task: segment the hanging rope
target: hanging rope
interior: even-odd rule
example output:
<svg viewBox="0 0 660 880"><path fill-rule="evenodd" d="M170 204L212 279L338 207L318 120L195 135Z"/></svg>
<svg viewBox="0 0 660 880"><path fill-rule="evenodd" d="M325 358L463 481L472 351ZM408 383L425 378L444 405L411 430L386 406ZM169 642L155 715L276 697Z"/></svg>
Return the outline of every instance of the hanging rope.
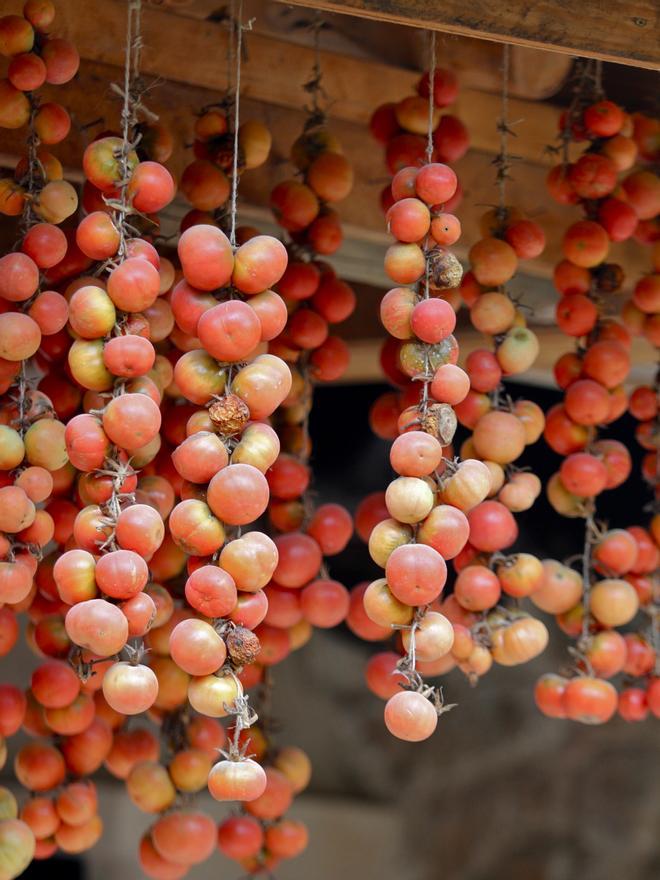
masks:
<svg viewBox="0 0 660 880"><path fill-rule="evenodd" d="M313 103L312 110L312 114L316 121L322 119L324 115L320 105L320 98L322 94L321 82L322 78L320 47L320 37L323 26L323 21L319 10L316 10L313 26L314 36L314 57L313 76L310 82Z"/></svg>
<svg viewBox="0 0 660 880"><path fill-rule="evenodd" d="M115 212L114 222L120 234L120 243L117 255L120 261L126 258L129 227L127 217L131 210L128 189L130 174L130 155L139 141L139 135L136 139L135 131L138 121L138 113L141 103L138 82L140 57L142 48L141 27L141 0L130 0L127 13L123 88L114 85L114 90L122 96L121 124L122 128L122 147L118 158L121 178L118 185L120 196L118 200L108 202Z"/></svg>
<svg viewBox="0 0 660 880"><path fill-rule="evenodd" d="M594 86L597 98L602 98L604 92L602 83L603 65L601 59L596 59L595 61L593 78L594 80Z"/></svg>
<svg viewBox="0 0 660 880"><path fill-rule="evenodd" d="M242 24L243 0L238 0L235 24L235 50L236 54L235 75L233 138L233 162L232 173L230 242L232 247L236 247L236 227L238 184L238 162L239 142L238 138L240 93L241 83L242 51L243 23Z"/></svg>
<svg viewBox="0 0 660 880"><path fill-rule="evenodd" d="M434 147L433 141L434 119L434 85L436 70L436 32L431 30L429 42L429 87L428 108L427 141L425 159L427 164L432 163ZM420 413L423 419L427 414L429 402L429 387L431 382L429 349L428 345L424 345L424 376L422 386L422 392L420 404ZM428 242L424 245L425 261L425 269L424 282L422 290L422 297L427 301L430 297L430 275L431 267L428 255ZM412 657L413 668L414 670L414 629L411 634Z"/></svg>
<svg viewBox="0 0 660 880"><path fill-rule="evenodd" d="M228 24L229 39L227 55L227 83L226 94L228 100L234 100L230 97L233 87L233 76L235 64L235 31L237 18L236 5L236 0L231 0L229 11L229 26Z"/></svg>
<svg viewBox="0 0 660 880"><path fill-rule="evenodd" d="M434 85L436 70L436 31L431 31L430 35L429 56L430 54L429 75L428 121L426 155L426 162L431 164L434 150L433 137L434 101Z"/></svg>
<svg viewBox="0 0 660 880"><path fill-rule="evenodd" d="M508 137L510 132L508 118L509 96L510 56L510 46L506 42L503 47L502 65L501 70L502 81L501 104L501 115L498 121L497 128L500 134L500 153L497 159L497 181L499 193L499 204L500 220L503 220L503 213L506 206L506 183L510 166L508 152Z"/></svg>

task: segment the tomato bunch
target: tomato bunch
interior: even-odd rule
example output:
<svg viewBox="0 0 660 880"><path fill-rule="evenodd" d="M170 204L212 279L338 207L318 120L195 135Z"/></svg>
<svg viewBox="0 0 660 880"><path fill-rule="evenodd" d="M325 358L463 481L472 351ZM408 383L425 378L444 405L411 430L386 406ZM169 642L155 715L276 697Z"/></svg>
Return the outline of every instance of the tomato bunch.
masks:
<svg viewBox="0 0 660 880"><path fill-rule="evenodd" d="M625 686L619 694L618 713L628 721L642 721L650 714L660 717L660 686L658 677L659 649L656 621L660 604L660 590L656 573L660 562L657 551L660 546L660 517L656 509L660 484L658 476L658 428L660 401L656 375L655 385L639 385L630 394L628 411L638 423L635 432L636 440L644 451L641 468L642 476L652 495L651 509L655 511L647 527L633 526L629 530L638 544L638 553L634 568L626 576L637 592L640 608L645 618L635 631L624 636L626 643ZM657 342L649 332L651 322L660 313L660 300L647 296L659 276L652 273L642 277L635 286L631 300L623 306L622 317L632 335L642 333L657 346ZM655 273L660 269L658 239L657 215L648 221L640 220L635 236L651 246L652 268ZM643 158L650 160L657 159L658 151L649 150L648 141L641 135L649 130L657 132L659 127L637 114L634 118L634 136ZM641 321L631 321L631 312L643 316Z"/></svg>
<svg viewBox="0 0 660 880"><path fill-rule="evenodd" d="M3 81L0 102L0 128L20 128L29 124L29 154L18 162L14 177L0 180L0 212L9 216L21 216L23 232L15 250L0 258L0 387L2 398L0 433L0 502L3 512L0 518L0 601L29 606L33 593L33 576L43 549L54 539L57 518L45 508L56 488L57 477L67 465L63 424L46 389L37 392L29 360L67 325L68 304L49 275L68 251L67 236L58 226L77 209L78 199L74 187L62 180L62 166L42 145L54 145L65 137L71 121L61 104L41 102L36 90L45 83L64 84L74 76L79 66L77 52L67 41L49 37L55 11L27 2L23 14L0 18L0 52L10 59L7 80Z"/></svg>
<svg viewBox="0 0 660 880"><path fill-rule="evenodd" d="M507 152L507 119L497 123L503 138L496 160L499 203L481 218L481 237L469 251L470 270L462 277L461 298L469 309L472 326L485 337L493 348L479 347L470 352L464 365L470 388L455 408L458 421L472 433L459 449L462 457L483 461L491 477L487 498L469 514L470 540L454 561L457 577L454 586L454 602L473 619L459 623L469 625L469 637L482 647L476 668L462 666L473 679L485 672L493 661L503 665L516 665L532 659L544 650L549 637L544 624L519 608L520 599L534 594L541 582L542 562L530 553L503 554L517 540L518 528L513 514L530 509L542 489L539 477L515 464L526 448L540 439L545 421L541 408L531 400L511 401L501 380L527 371L534 363L539 351L538 337L527 325L523 310L510 296L507 286L517 271L518 261L539 257L545 248L545 233L537 223L524 217L520 209L506 205L506 184L511 160ZM506 608L507 597L514 599L517 605Z"/></svg>
<svg viewBox="0 0 660 880"><path fill-rule="evenodd" d="M413 277L414 282L424 273L425 265L418 243L429 234L438 247L434 257L434 298L441 298L458 310L461 300L456 280L461 268L447 249L460 240L461 223L454 212L463 197L460 183L450 170L445 183L454 187L452 196L440 203L425 202L416 197L414 180L421 164L427 159L430 121L433 148L430 158L440 165L458 161L469 148L468 131L456 116L440 113L457 99L458 83L455 74L448 69L436 68L432 96L429 91L430 75L425 73L417 84L417 94L399 102L383 104L374 111L369 124L371 135L385 147L385 164L393 180L383 188L380 201L389 230L398 241L386 253L386 270L391 277ZM399 432L398 420L404 410L417 402L417 386L410 381L411 372L400 369L399 358L400 340L410 338L407 316L413 304L404 282L390 291L381 306L381 320L391 337L385 342L381 354L381 365L388 380L401 390L383 394L372 405L369 415L371 429L382 439L394 440ZM433 318L431 311L445 308L438 305L427 307L427 323ZM460 379L454 378L454 396L460 393ZM449 382L450 370L446 370L444 381ZM426 196L435 196L429 189Z"/></svg>
<svg viewBox="0 0 660 880"><path fill-rule="evenodd" d="M575 672L571 677L548 675L541 677L534 692L537 704L545 714L593 724L607 722L617 711L628 720L640 720L648 713L646 689L624 685L619 694L610 679L621 673L630 677L649 675L654 669L656 652L641 635L618 633L617 628L633 623L641 606L654 612L654 590L651 586L660 556L652 534L639 526L613 530L594 522L599 493L619 487L631 475L631 457L624 443L598 436L603 427L618 419L629 408L640 413L649 400L648 390L628 396L623 384L631 368L631 335L626 310L638 309L634 301L624 308L623 323L608 315L608 303L624 282L620 266L606 262L611 242L621 241L636 233L639 223L649 219L654 186L646 171L629 173L613 197L621 173L631 170L638 153L634 122L621 108L604 99L593 102L578 94L571 110L561 122L571 139L590 141L587 149L575 163L554 168L547 181L551 195L564 204L582 204L588 218L571 225L563 240L564 260L555 268L554 283L561 296L556 320L563 331L578 341L577 351L562 355L555 365L555 379L564 392L564 402L549 411L544 435L552 450L566 457L546 488L550 503L561 515L585 519L585 540L581 574L557 561L546 560L543 586L533 599L542 609L556 615L559 626L577 640ZM648 705L653 709L655 683L648 683ZM655 395L648 416L656 413Z"/></svg>
<svg viewBox="0 0 660 880"><path fill-rule="evenodd" d="M266 347L284 328L288 311L273 287L285 271L288 253L275 238L248 235L236 249L219 228L187 216L177 250L183 274L152 245L159 212L174 197L175 182L161 163L172 149L169 134L155 123L139 123L120 135L103 131L84 151L83 219L64 233L55 225L77 210L77 196L67 183L51 194L62 168L39 144L50 142L39 123L37 96L29 92L29 155L2 191L6 213L24 212L25 233L19 249L0 264L6 344L0 447L3 473L1 653L7 654L18 640L17 612L28 611L28 643L41 658L27 694L9 684L0 686L3 738L22 728L37 740L19 750L15 763L18 780L34 794L18 818L10 808L0 830L10 876L20 873L33 855L43 859L59 849L78 853L94 845L101 833L94 786L84 779L103 765L126 784L131 801L157 818L139 853L148 876L181 876L216 847L216 822L195 810L159 816L179 798L208 787L217 795L222 764L254 778L251 790L234 789L233 799L253 800L262 795L269 778L260 767L230 746L227 761L215 762L227 736L216 718L235 715L237 729L246 719L243 688L257 684L264 666L282 659L296 643L286 630L258 628L269 606L264 588L280 563L276 544L263 532L243 530L266 511L270 491L265 474L279 456L279 438L266 421L291 390L290 368ZM12 15L0 23L6 54L27 51L27 36L53 4L27 2L23 25ZM303 845L297 823L288 823L266 843L273 856L286 857ZM328 554L337 546L337 522L322 509L310 527ZM241 129L239 170L253 166L258 133L248 123ZM125 728L126 717L145 713L161 727L159 738L143 727ZM321 589L306 601L319 626L328 607ZM58 43L43 35L34 53L43 49L58 67ZM63 790L65 775L81 778Z"/></svg>
<svg viewBox="0 0 660 880"><path fill-rule="evenodd" d="M17 165L14 178L0 178L0 213L9 216L20 216L24 211L48 224L59 224L77 209L77 194L72 186L64 181L61 164L46 148L65 140L71 126L71 119L64 105L54 101L46 102L39 98L37 91L44 85L63 85L73 79L79 68L79 56L74 46L67 40L53 36L52 31L55 19L55 8L52 3L42 3L37 0L26 0L22 15L7 15L0 18L0 54L9 59L7 78L0 81L0 129L19 129L30 124L32 147L37 152L38 168L26 158ZM43 241L45 249L61 247L61 239L45 231ZM33 248L38 246L39 232L33 234ZM38 183L37 199L33 190ZM53 265L60 261L53 256Z"/></svg>
<svg viewBox="0 0 660 880"><path fill-rule="evenodd" d="M374 657L366 674L369 685L386 701L384 721L391 734L413 742L428 738L436 728L438 715L445 711L439 692L424 684L422 676L444 670L455 636L451 621L441 610L440 597L448 574L445 560L459 553L467 542L469 527L466 513L444 502L442 487L453 485L459 495L462 487L478 497L476 503L486 497L490 479L485 468L481 487L469 476L470 461L455 467L445 459L457 424L452 404L467 394L468 378L456 365L459 347L453 334L457 316L445 296L460 284L462 269L448 247L460 236L460 223L445 207L456 195L458 183L455 173L445 164L432 161L420 136L413 136L422 143L422 154L396 172L391 185L392 203L387 212L388 227L395 240L385 254L385 270L395 285L381 300L381 320L391 337L384 347L382 361L388 378L405 391L406 408L400 411L399 398L394 394L378 400L369 417L378 434L394 440L389 458L396 475L383 496L366 499L356 518L358 532L368 541L371 558L384 570L384 577L354 589L348 621L353 631L370 640L381 640L400 628L402 656L387 652ZM434 99L428 95L414 100L424 111L425 128ZM426 155L426 164L417 164Z"/></svg>
<svg viewBox="0 0 660 880"><path fill-rule="evenodd" d="M23 14L0 17L0 52L9 59L8 79L0 84L0 127L27 127L27 154L0 184L0 213L22 219L17 248L0 258L0 657L9 654L19 638L19 614L26 617L25 639L38 660L26 689L0 683L0 766L7 760L6 740L22 729L30 739L14 753L14 775L31 796L21 808L7 790L0 788L0 843L4 876L17 877L33 857L85 852L103 833L92 775L102 767L125 785L129 801L152 818L138 849L142 872L155 880L182 877L218 847L250 874L261 874L306 848L307 829L286 814L312 770L302 749L275 745L267 709L272 668L309 641L314 629L346 624L365 641L384 642L396 631L393 649L374 654L365 671L369 688L385 700L384 724L399 739L425 740L447 708L439 691L424 682L457 666L474 680L496 663L515 666L541 653L549 637L545 625L501 596L529 599L581 642L576 677L544 676L535 694L545 713L598 722L615 709L631 721L658 710L657 654L642 630L621 635L616 628L657 607L658 526L590 531L590 564L596 575L585 604L582 579L572 567L521 552L505 555L519 533L513 514L529 509L540 489L536 476L516 469L517 458L543 431L544 416L532 401L504 402L499 380L529 367L539 346L504 288L521 260L538 255L543 235L511 207L487 215L466 277L450 249L460 237L458 180L449 165L468 148L462 123L440 112L456 98L456 79L446 70L421 78L416 95L376 110L371 125L394 176L383 201L393 241L384 262L394 286L383 298L380 318L391 337L383 348L383 368L397 390L378 399L369 416L375 432L391 441L392 481L359 508L355 524L384 576L347 592L326 567L351 539L353 519L340 504L313 504L308 424L315 383L339 379L348 365L348 347L329 330L354 312L356 295L327 262L343 241L336 205L350 193L354 173L334 135L315 112L291 150L297 174L274 187L270 200L287 243L236 224L227 207L234 177L267 161L272 137L262 124L247 120L233 133L231 101L207 108L195 121L193 158L179 184L192 209L183 220L176 250L161 242L158 214L173 199L177 185L165 166L174 142L164 126L140 118L142 87L133 69L119 132L103 131L87 144L81 201L48 148L65 138L70 122L61 104L41 102L38 87L69 82L79 66L75 48L51 34L55 12L52 0L26 0ZM555 508L579 517L603 488L621 483L631 468L625 446L595 436L595 427L623 413L631 332L656 340L658 303L655 274L639 280L620 324L600 314L600 299L621 284L621 274L593 244L629 234L651 243L657 235L657 185L650 164L611 188L611 164L621 171L635 150L649 163L657 159L656 128L644 116L629 120L601 102L582 111L591 146L565 175L551 174L552 192L584 201L588 225L566 235L565 259L554 276L565 301L557 321L584 345L556 366L567 401L546 420L546 439L566 459L548 489ZM657 400L641 388L631 398L648 479L653 479ZM475 327L492 338L494 348L474 352L461 370L454 331L461 294ZM194 800L205 791L239 809L220 823ZM620 672L640 680L617 696L608 679ZM458 421L472 432L455 459L451 448ZM451 559L455 575L452 595L443 595Z"/></svg>
<svg viewBox="0 0 660 880"><path fill-rule="evenodd" d="M425 73L417 83L415 95L410 95L397 102L389 102L381 105L374 111L369 124L370 131L374 138L385 146L385 161L391 176L406 167L420 165L425 159L429 121L429 99L432 103L431 124L433 148L432 158L435 162L450 164L459 160L466 152L469 146L469 134L465 126L457 116L442 112L457 100L459 89L458 79L453 71L443 68L435 68L432 85L430 73ZM457 182L455 193L444 205L445 211L450 213L457 207L462 197L461 184ZM381 196L381 204L386 212L392 205L396 197L389 185L384 187Z"/></svg>
<svg viewBox="0 0 660 880"><path fill-rule="evenodd" d="M232 129L233 98L229 97L219 104L204 108L195 121L193 146L194 160L184 169L180 182L181 192L193 208L181 223L183 228L201 222L212 222L212 218L222 215L230 195L234 161L234 133ZM262 165L269 156L272 140L270 130L258 120L246 120L238 127L238 154L236 158L237 170L239 174Z"/></svg>
<svg viewBox="0 0 660 880"><path fill-rule="evenodd" d="M334 207L348 196L353 186L353 170L338 140L326 125L321 114L320 118L312 116L291 149L291 160L299 175L278 183L271 192L270 203L277 222L288 233L289 264L276 289L286 302L289 315L285 328L270 347L291 365L294 381L293 393L285 405L291 427L287 433L295 434L294 425L302 420L302 413L312 404L308 391L308 381L335 381L343 375L349 363L348 347L340 337L330 333L331 326L343 322L353 313L356 303L355 292L323 258L336 253L344 239L340 219ZM291 422L290 415L297 407L301 415Z"/></svg>
<svg viewBox="0 0 660 880"><path fill-rule="evenodd" d="M285 817L294 799L308 786L311 775L311 764L305 752L296 746L274 747L269 737L257 730L257 736L251 738L250 747L254 752L254 758L264 767L265 786L261 795L243 805L240 813L229 817L220 822L217 833L218 848L226 856L236 861L251 875L274 870L280 862L297 856L307 847L308 833L305 823ZM215 796L222 800L228 792L229 779L224 778L219 781Z"/></svg>
<svg viewBox="0 0 660 880"><path fill-rule="evenodd" d="M383 496L370 496L356 513L357 530L368 542L372 558L386 570L381 582L355 587L348 624L360 637L375 641L388 637L393 627L403 628L400 647L407 656L385 651L374 656L367 667L367 684L379 697L396 700L388 725L396 733L397 716L410 697L409 660L413 649L416 669L423 675L441 675L457 665L472 679L485 674L494 661L507 665L525 662L544 650L549 636L544 624L516 608L506 609L499 604L502 593L518 598L529 594L540 585L541 562L525 552L506 557L501 552L515 542L518 532L512 512L528 509L541 490L539 478L512 466L527 444L537 441L544 427L543 412L530 400L510 406L500 399L500 378L529 368L538 353L538 341L506 293L505 285L515 272L518 258L538 256L544 245L543 230L511 208L490 212L483 220L483 238L469 253L475 269L464 276L447 248L457 242L462 228L450 208L457 203L458 180L448 166L433 162L396 169L389 194L384 195L389 230L398 240L386 253L386 271L399 286L389 291L381 303L381 320L391 336L383 348L382 362L388 379L402 390L379 397L369 414L372 428L381 438L394 440L389 460L399 476ZM457 365L458 347L452 334L462 293L476 328L494 337L495 354L485 349L470 354L464 371ZM451 442L457 421L474 432L461 448L461 459L451 460ZM425 704L418 700L421 730L408 731L410 738L423 738L435 724ZM452 596L440 600L449 559L457 575ZM419 109L419 156L423 155L421 104L415 98L401 110L408 121L413 106ZM372 117L372 131L382 135L387 116L382 108ZM428 96L428 76L420 82L419 93ZM363 596L366 618L357 608L359 596ZM445 71L436 74L438 84L444 83ZM431 126L439 115L432 110Z"/></svg>

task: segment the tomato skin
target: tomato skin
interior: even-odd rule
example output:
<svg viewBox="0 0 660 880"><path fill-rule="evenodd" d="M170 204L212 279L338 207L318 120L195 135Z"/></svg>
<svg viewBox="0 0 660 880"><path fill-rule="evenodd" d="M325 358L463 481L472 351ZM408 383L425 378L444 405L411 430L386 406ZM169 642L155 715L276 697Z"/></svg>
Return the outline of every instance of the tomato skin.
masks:
<svg viewBox="0 0 660 880"><path fill-rule="evenodd" d="M272 767L267 767L265 771L266 783L265 789L261 795L249 801L246 807L247 812L259 819L269 821L277 819L287 811L293 799L293 788L290 782L284 774Z"/></svg>
<svg viewBox="0 0 660 880"><path fill-rule="evenodd" d="M495 569L503 590L506 594L516 597L522 597L530 594L540 587L544 578L544 569L540 559L528 553L519 553L507 558Z"/></svg>
<svg viewBox="0 0 660 880"><path fill-rule="evenodd" d="M265 792L267 784L267 775L261 766L251 759L241 761L223 760L214 765L209 775L208 784L209 790L213 798L220 801L230 801L234 800L246 802L257 799Z"/></svg>
<svg viewBox="0 0 660 880"><path fill-rule="evenodd" d="M594 548L593 555L596 561L596 566L599 571L603 570L618 575L627 574L635 564L638 554L638 546L633 536L624 529L612 529L604 534L602 538Z"/></svg>
<svg viewBox="0 0 660 880"><path fill-rule="evenodd" d="M110 707L125 715L141 714L152 706L158 695L158 681L152 670L146 666L122 661L114 664L105 674L103 680L103 693Z"/></svg>
<svg viewBox="0 0 660 880"><path fill-rule="evenodd" d="M223 821L218 828L218 847L223 854L231 859L241 860L255 857L262 850L264 839L264 832L258 821L248 816L231 816Z"/></svg>
<svg viewBox="0 0 660 880"><path fill-rule="evenodd" d="M618 695L616 690L609 682L590 676L583 676L572 679L566 686L563 701L564 710L567 718L587 724L601 724L611 719L617 709L618 703Z"/></svg>
<svg viewBox="0 0 660 880"><path fill-rule="evenodd" d="M627 652L626 642L623 636L615 630L609 629L604 629L594 635L590 640L585 652L586 656L594 673L600 677L608 679L622 671L625 667Z"/></svg>
<svg viewBox="0 0 660 880"><path fill-rule="evenodd" d="M497 576L485 566L479 565L468 565L460 570L454 586L454 596L462 608L471 611L484 611L496 605L501 595L501 587Z"/></svg>
<svg viewBox="0 0 660 880"><path fill-rule="evenodd" d="M657 718L660 718L660 677L652 677L649 681L647 688L647 700L650 712Z"/></svg>
<svg viewBox="0 0 660 880"><path fill-rule="evenodd" d="M625 662L623 666L623 670L626 674L638 677L646 675L652 672L656 662L656 653L652 645L641 635L634 633L626 633L623 637L625 645Z"/></svg>
<svg viewBox="0 0 660 880"><path fill-rule="evenodd" d="M300 822L288 819L282 819L267 829L265 842L269 853L277 858L294 858L306 849L308 841L308 832L306 826Z"/></svg>
<svg viewBox="0 0 660 880"><path fill-rule="evenodd" d="M484 501L468 512L468 518L470 529L470 543L478 550L486 552L493 552L504 549L514 543L518 535L518 526L511 512L502 503L495 501Z"/></svg>
<svg viewBox="0 0 660 880"><path fill-rule="evenodd" d="M68 664L55 660L45 662L33 672L31 682L31 691L37 701L45 708L63 708L71 704L80 691L80 683L74 671Z"/></svg>
<svg viewBox="0 0 660 880"><path fill-rule="evenodd" d="M452 623L442 613L430 611L425 615L415 633L416 640L415 645L417 658L424 663L433 663L447 657L452 649L454 640L454 631ZM411 649L411 637L409 629L402 632L402 645L407 652Z"/></svg>
<svg viewBox="0 0 660 880"><path fill-rule="evenodd" d="M618 713L622 718L628 722L636 722L645 720L648 716L649 712L649 708L646 691L642 688L636 687L625 688L620 694L618 702Z"/></svg>
<svg viewBox="0 0 660 880"><path fill-rule="evenodd" d="M544 623L536 618L529 616L522 616L507 625L496 627L492 630L492 641L491 652L494 660L501 665L512 666L527 662L535 657L543 651L547 645L549 638L549 633Z"/></svg>
<svg viewBox="0 0 660 880"><path fill-rule="evenodd" d="M139 863L142 870L146 876L155 880L181 880L188 872L188 866L184 865L179 865L170 862L160 856L153 843L148 833L142 837L139 845L138 856Z"/></svg>
<svg viewBox="0 0 660 880"><path fill-rule="evenodd" d="M201 811L177 810L160 817L153 826L151 835L154 846L159 855L171 863L184 865L188 867L193 864L198 864L209 858L216 845L216 826L211 817Z"/></svg>
<svg viewBox="0 0 660 880"><path fill-rule="evenodd" d="M417 742L429 738L436 728L438 718L435 708L431 702L421 694L411 691L400 691L387 701L384 712L385 724L392 735L400 739L412 742Z"/></svg>
<svg viewBox="0 0 660 880"><path fill-rule="evenodd" d="M564 696L568 679L562 676L549 673L542 676L538 679L534 688L534 699L537 706L542 713L548 717L563 719L567 717L564 705Z"/></svg>

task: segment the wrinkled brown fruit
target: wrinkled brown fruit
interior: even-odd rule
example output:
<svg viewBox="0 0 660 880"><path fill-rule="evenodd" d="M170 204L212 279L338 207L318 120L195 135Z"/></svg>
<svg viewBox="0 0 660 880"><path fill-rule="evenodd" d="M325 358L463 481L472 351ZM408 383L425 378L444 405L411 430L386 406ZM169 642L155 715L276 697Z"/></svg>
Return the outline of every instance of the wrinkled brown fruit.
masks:
<svg viewBox="0 0 660 880"><path fill-rule="evenodd" d="M209 409L209 416L219 434L229 436L241 433L250 418L250 412L248 407L237 395L229 394L211 405Z"/></svg>
<svg viewBox="0 0 660 880"><path fill-rule="evenodd" d="M437 438L443 446L449 445L452 441L457 427L457 419L453 409L449 404L432 404L428 408L421 421L422 429L426 432Z"/></svg>
<svg viewBox="0 0 660 880"><path fill-rule="evenodd" d="M239 666L244 666L253 662L257 657L260 651L260 643L258 637L251 631L243 627L238 626L230 632L226 637L226 644L228 652L235 664Z"/></svg>

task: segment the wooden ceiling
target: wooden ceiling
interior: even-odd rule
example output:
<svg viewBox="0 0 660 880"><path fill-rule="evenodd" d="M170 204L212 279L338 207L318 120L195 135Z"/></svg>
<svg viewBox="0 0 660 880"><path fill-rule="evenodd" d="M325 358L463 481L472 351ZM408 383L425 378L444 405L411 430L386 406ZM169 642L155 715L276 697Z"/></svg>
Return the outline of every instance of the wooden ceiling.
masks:
<svg viewBox="0 0 660 880"><path fill-rule="evenodd" d="M377 289L388 284L382 269L382 253L388 241L377 197L387 179L381 148L369 136L366 125L372 111L380 103L409 95L425 63L426 35L414 28L340 15L323 15L321 63L330 123L356 169L355 191L340 208L347 240L335 263L344 276L365 286L361 293L371 304L348 329L364 348L355 378L374 378L379 373L373 340L382 335L376 312ZM275 183L292 173L288 160L289 148L304 124L307 95L303 89L314 63L311 26L315 11L265 0L244 0L244 20L253 19L252 30L246 34L241 116L264 119L274 134L274 148L269 164L241 178L241 217L269 228L268 194ZM227 85L227 6L216 0L149 0L143 11L143 73L155 81L147 103L172 130L178 146L168 166L178 176L192 157L189 148L195 111L219 98ZM512 150L519 158L509 188L510 200L539 221L546 230L549 246L541 259L522 264L519 280L535 309L534 323L552 324L555 297L548 280L559 254L560 233L577 216L575 210L556 206L546 195L544 181L551 160L545 148L555 137L558 113L552 96L564 94L572 63L567 55L514 44L511 51L511 94L508 117L515 123ZM76 125L71 137L55 150L67 168L77 169L86 141L99 130L117 125L118 105L108 86L119 78L123 55L126 4L121 0L87 0L82 16L79 0L58 0L58 22L78 47L82 58L80 73L72 83L52 90L52 97L66 102ZM462 95L452 109L469 127L472 148L456 167L466 194L459 212L464 230L459 256L478 238L478 222L486 204L495 200L493 157L500 146L496 125L500 110L502 45L473 37L442 34L439 40L439 63L459 71ZM633 241L614 247L613 256L625 266L629 286L647 268L645 250ZM3 132L2 153L8 165L24 148L24 132ZM178 201L169 215L172 225L186 208ZM650 364L653 352L642 345L639 357ZM548 365L543 365L536 378L549 382ZM20 0L9 0L10 12L21 8ZM478 342L466 332L466 350ZM627 76L638 71L617 67ZM320 6L313 0L302 6ZM552 345L565 344L558 337Z"/></svg>
<svg viewBox="0 0 660 880"><path fill-rule="evenodd" d="M490 0L286 0L295 5L401 24L531 47L549 49L562 54L577 55L660 70L660 46L658 40L660 21L660 9L656 0L617 0L611 3L600 0L580 0L579 4L553 0L507 0L503 3Z"/></svg>

